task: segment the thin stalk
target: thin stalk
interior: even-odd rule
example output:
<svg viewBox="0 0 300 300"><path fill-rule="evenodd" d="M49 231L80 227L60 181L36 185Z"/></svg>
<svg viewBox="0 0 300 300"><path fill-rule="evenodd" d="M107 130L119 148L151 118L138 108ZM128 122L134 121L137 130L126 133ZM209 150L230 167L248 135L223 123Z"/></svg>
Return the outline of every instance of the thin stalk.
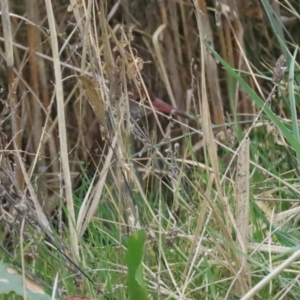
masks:
<svg viewBox="0 0 300 300"><path fill-rule="evenodd" d="M55 88L57 104L58 123L59 131L60 150L64 182L65 186L66 200L68 212L68 224L70 232L70 237L72 249L75 257L79 260L79 255L78 238L76 230L75 214L72 195L72 188L70 170L69 163L67 142L66 127L65 117L64 110L64 98L62 82L62 77L60 65L57 35L51 0L45 0L47 14L48 18L51 41L51 44L53 56L53 61L55 77Z"/></svg>

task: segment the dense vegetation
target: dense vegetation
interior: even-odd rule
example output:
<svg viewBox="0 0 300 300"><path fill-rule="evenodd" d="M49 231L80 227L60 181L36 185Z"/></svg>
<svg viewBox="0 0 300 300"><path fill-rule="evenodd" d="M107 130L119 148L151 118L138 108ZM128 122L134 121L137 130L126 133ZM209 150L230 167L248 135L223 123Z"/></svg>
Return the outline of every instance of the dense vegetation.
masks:
<svg viewBox="0 0 300 300"><path fill-rule="evenodd" d="M73 295L97 299L299 299L300 289L299 279L300 235L298 228L299 219L300 137L298 115L300 82L298 60L300 9L298 1L239 0L221 1L190 0L96 1L55 0L35 1L1 0L1 121L0 136L1 260L26 276L54 297L64 299ZM160 111L155 104L159 98L173 106L172 112ZM11 293L0 299L19 298Z"/></svg>

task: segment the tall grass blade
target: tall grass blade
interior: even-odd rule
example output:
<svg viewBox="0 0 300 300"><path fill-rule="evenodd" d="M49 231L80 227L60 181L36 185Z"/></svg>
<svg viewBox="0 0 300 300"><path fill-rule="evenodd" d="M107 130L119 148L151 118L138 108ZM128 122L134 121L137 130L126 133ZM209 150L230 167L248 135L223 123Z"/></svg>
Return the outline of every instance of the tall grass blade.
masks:
<svg viewBox="0 0 300 300"><path fill-rule="evenodd" d="M231 76L236 79L245 90L254 102L261 108L263 108L264 112L267 116L278 128L297 154L300 153L300 143L294 136L290 131L282 122L273 112L268 106L264 105L265 103L263 99L257 95L257 94L242 78L242 77L237 74L230 65L225 62L216 51L214 51L208 43L205 43L215 57L224 67Z"/></svg>

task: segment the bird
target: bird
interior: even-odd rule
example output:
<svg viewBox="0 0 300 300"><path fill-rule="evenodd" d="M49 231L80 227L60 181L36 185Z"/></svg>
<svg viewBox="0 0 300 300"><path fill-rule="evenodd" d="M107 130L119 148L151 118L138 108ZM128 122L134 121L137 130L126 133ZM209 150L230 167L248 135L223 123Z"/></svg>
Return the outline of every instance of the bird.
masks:
<svg viewBox="0 0 300 300"><path fill-rule="evenodd" d="M197 118L178 108L176 108L157 97L153 93L149 88L144 87L140 88L135 88L131 89L128 96L129 102L129 106L130 122L135 125L152 115L155 111L161 114L178 116L186 119L195 121ZM91 160L87 164L87 173L91 176L95 174L96 168L99 159L104 159L102 158L106 156L103 152L107 151L104 140L97 139L95 143L90 152L91 154ZM76 180L75 186L80 185L81 180ZM134 126L137 131L134 132L140 131L139 126ZM124 120L128 120L125 116ZM144 136L143 132L140 133ZM96 115L98 113L95 111ZM149 102L150 99L151 105ZM145 127L143 130L145 131Z"/></svg>
<svg viewBox="0 0 300 300"><path fill-rule="evenodd" d="M181 117L191 120L196 120L196 117L191 115L184 111L180 109L176 108L160 99L155 96L149 89L142 88L140 89L133 89L132 94L132 99L130 99L129 105L130 113L131 117L135 119L147 117L153 113L151 106L147 100L149 98L151 102L154 109L158 112L166 114L170 114ZM142 99L147 101L143 101L144 105L141 104Z"/></svg>

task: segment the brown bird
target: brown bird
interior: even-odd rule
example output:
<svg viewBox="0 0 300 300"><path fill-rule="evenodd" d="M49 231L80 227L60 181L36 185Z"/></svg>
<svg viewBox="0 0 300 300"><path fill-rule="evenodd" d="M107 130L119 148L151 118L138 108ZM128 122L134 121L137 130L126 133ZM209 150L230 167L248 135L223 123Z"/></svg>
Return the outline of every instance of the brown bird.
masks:
<svg viewBox="0 0 300 300"><path fill-rule="evenodd" d="M154 96L154 94L148 89L146 93L144 88L139 90L135 89L130 93L130 103L129 101L130 117L133 124L140 120L147 117L152 114L154 110L158 112L166 114L170 114L192 120L198 120L193 116L180 109L176 108L160 99ZM96 139L95 143L90 152L92 154L90 162L87 165L86 171L89 175L89 177L94 175L100 160L106 157L104 152L108 149L105 144L104 140ZM82 175L77 178L75 185L76 187L80 186L81 179ZM151 104L146 100L150 98ZM140 133L139 135L144 133Z"/></svg>
<svg viewBox="0 0 300 300"><path fill-rule="evenodd" d="M150 115L153 111L150 104L148 103L147 98L148 96L152 104L153 108L157 111L161 113L171 114L182 117L188 119L195 120L196 118L182 110L174 107L160 99L154 96L150 90L147 90L147 94L143 88L139 91L136 89L132 92L133 100L130 100L130 111L131 117L135 119L138 118L142 118ZM142 97L144 100L143 105L140 103Z"/></svg>
<svg viewBox="0 0 300 300"><path fill-rule="evenodd" d="M197 120L196 117L191 115L180 109L176 108L160 99L154 96L154 95L148 88L147 93L143 87L141 90L134 89L130 94L129 107L131 120L134 124L141 119L146 118L153 113L153 109L154 110L160 113L166 114L170 114L192 120ZM90 174L94 174L95 166L98 165L97 160L98 162L97 156L100 158L106 157L103 154L103 149L107 148L105 144L104 140L97 139L93 148L94 150L90 151L92 154L92 160L88 165L88 169ZM148 98L151 102L150 105Z"/></svg>

